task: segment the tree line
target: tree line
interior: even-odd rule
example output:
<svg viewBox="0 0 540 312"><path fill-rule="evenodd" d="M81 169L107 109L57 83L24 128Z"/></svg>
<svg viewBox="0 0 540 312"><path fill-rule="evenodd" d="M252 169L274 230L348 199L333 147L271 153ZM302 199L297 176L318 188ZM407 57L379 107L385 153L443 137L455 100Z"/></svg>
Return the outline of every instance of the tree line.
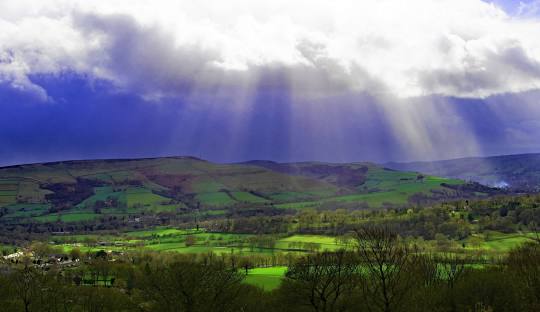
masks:
<svg viewBox="0 0 540 312"><path fill-rule="evenodd" d="M56 311L224 311L304 311L325 312L344 311L540 311L540 243L534 240L514 250L501 262L479 265L464 256L439 254L424 254L398 236L391 228L382 226L364 226L353 230L354 249L331 252L310 253L291 262L280 286L271 292L243 282L249 272L244 263L223 256L212 254L190 255L139 253L129 254L112 262L103 252L80 267L67 269L53 267L45 270L23 261L17 264L5 264L0 267L0 305L3 311Z"/></svg>

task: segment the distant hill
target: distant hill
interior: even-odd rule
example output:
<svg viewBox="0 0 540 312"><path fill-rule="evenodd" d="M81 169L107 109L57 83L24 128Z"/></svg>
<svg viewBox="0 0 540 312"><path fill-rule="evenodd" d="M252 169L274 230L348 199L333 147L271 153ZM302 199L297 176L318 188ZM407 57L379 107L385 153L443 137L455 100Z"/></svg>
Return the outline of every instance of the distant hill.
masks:
<svg viewBox="0 0 540 312"><path fill-rule="evenodd" d="M469 185L460 180L393 170L370 163L358 163L340 164L309 162L284 164L267 161L254 161L236 164L219 164L191 157L168 157L150 159L69 161L13 166L0 168L0 222L79 222L104 218L124 218L143 215L169 214L191 216L225 216L232 213L251 215L309 208L335 209L340 208L353 209L357 208L402 207L458 198L484 196L494 191L479 185Z"/></svg>
<svg viewBox="0 0 540 312"><path fill-rule="evenodd" d="M518 190L531 191L540 191L540 154L522 154L518 155L508 155L488 157L478 157L426 162L396 163L388 163L384 166L398 170L415 171L427 174L473 181L487 185L498 187L507 187Z"/></svg>

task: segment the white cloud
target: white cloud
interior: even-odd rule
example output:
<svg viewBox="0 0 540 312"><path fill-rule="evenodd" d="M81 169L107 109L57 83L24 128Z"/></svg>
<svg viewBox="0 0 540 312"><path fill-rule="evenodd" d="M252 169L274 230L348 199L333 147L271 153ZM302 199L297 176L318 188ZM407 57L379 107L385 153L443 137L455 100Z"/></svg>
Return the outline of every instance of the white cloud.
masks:
<svg viewBox="0 0 540 312"><path fill-rule="evenodd" d="M212 1L72 0L20 0L0 2L0 81L35 93L46 99L46 92L28 78L37 74L60 74L66 71L74 71L91 77L111 80L121 89L133 90L149 97L223 89L250 88L260 76L279 70L286 81L274 81L278 85L286 83L298 94L325 94L330 92L353 91L390 94L404 97L434 94L463 97L486 97L492 94L530 90L540 88L540 20L532 18L510 17L494 5L478 0L368 0L364 1L294 0L259 1L249 0Z"/></svg>

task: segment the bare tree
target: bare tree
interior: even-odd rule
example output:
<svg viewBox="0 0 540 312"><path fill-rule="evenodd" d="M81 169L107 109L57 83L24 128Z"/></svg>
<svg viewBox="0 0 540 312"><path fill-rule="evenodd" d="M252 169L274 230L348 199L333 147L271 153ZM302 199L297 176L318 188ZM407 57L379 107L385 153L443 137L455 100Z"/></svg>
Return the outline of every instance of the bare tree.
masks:
<svg viewBox="0 0 540 312"><path fill-rule="evenodd" d="M520 287L524 302L529 305L532 311L538 311L540 308L540 244L535 242L531 243L525 244L519 248L511 251L507 259L507 267L509 271L520 286Z"/></svg>
<svg viewBox="0 0 540 312"><path fill-rule="evenodd" d="M234 311L232 305L237 299L242 288L241 282L244 276L236 270L226 267L223 262L210 261L205 264L188 261L182 261L153 267L147 266L144 270L142 278L142 288L145 296L151 303L152 311Z"/></svg>
<svg viewBox="0 0 540 312"><path fill-rule="evenodd" d="M360 263L362 275L365 282L359 284L363 286L362 292L365 303L370 306L370 310L389 312L393 311L397 311L403 308L403 304L414 282L414 277L409 269L414 268L414 262L417 257L412 257L413 251L406 245L399 241L398 236L387 227L379 226L366 226L355 230L356 248Z"/></svg>
<svg viewBox="0 0 540 312"><path fill-rule="evenodd" d="M354 289L358 271L357 264L352 254L343 251L339 251L335 253L326 252L307 256L301 259L290 267L286 275L285 287L289 295L294 296L293 300L300 304L310 306L315 312L325 312L344 311L347 306L346 299L350 297Z"/></svg>
<svg viewBox="0 0 540 312"><path fill-rule="evenodd" d="M529 224L529 229L532 233L532 236L526 236L526 237L539 244L540 244L540 226L534 221Z"/></svg>
<svg viewBox="0 0 540 312"><path fill-rule="evenodd" d="M441 288L444 292L445 296L441 299L445 301L445 306L448 306L450 311L458 311L456 300L456 285L464 276L467 271L467 263L469 263L470 259L463 255L447 254L445 255L441 255L433 258L433 260L436 265L435 275L436 279L435 281Z"/></svg>
<svg viewBox="0 0 540 312"><path fill-rule="evenodd" d="M29 312L32 304L38 293L39 286L37 286L38 276L38 272L30 267L26 266L21 269L16 271L11 277L10 284L13 290L13 295L21 302L25 312Z"/></svg>

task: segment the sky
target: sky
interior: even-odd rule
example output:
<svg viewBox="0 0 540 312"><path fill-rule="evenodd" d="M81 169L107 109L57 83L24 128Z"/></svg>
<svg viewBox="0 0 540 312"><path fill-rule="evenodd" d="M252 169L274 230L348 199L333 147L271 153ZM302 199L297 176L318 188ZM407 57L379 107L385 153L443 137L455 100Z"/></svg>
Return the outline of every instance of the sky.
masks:
<svg viewBox="0 0 540 312"><path fill-rule="evenodd" d="M0 0L0 165L74 159L123 158L189 155L223 163L259 159L282 161L315 160L337 162L360 161L382 162L445 159L470 156L540 152L540 0L519 1L443 0L309 0L150 1L136 0Z"/></svg>

